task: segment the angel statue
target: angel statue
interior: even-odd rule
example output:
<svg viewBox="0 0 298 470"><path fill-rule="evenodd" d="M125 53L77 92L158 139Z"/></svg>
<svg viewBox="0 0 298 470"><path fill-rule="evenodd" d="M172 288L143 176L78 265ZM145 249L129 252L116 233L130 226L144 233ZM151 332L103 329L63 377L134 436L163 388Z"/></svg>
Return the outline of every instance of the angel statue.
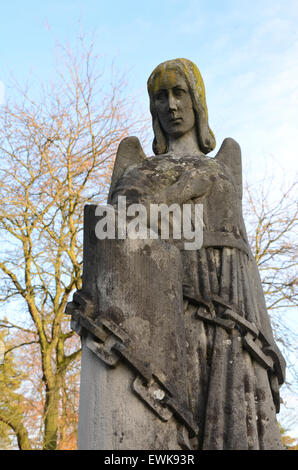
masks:
<svg viewBox="0 0 298 470"><path fill-rule="evenodd" d="M204 84L200 72L194 63L184 58L164 62L154 69L148 80L148 88L154 133L153 156L146 158L137 137L128 137L121 142L115 161L108 201L109 208L119 214L119 203L124 200L129 208L140 204L148 211L147 222L153 205L202 206L203 242L199 248L186 250L182 239L161 239L158 227L155 236L135 240L124 236L98 239L94 233L98 217L96 206L85 206L83 287L68 306L68 312L72 314L72 326L82 337L83 346L80 405L79 444L80 448L115 449L197 449L201 450L282 449L280 435L276 417L280 404L279 389L285 379L285 362L274 340L257 267L249 246L242 214L242 176L240 147L232 138L225 138L215 158L206 156L215 146L215 138L209 126ZM152 231L148 224L147 233Z"/></svg>

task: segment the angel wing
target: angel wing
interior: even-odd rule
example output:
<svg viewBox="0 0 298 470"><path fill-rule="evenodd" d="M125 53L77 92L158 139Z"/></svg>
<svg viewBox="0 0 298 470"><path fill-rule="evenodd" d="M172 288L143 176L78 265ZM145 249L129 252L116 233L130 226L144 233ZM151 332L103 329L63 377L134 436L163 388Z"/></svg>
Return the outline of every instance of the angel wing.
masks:
<svg viewBox="0 0 298 470"><path fill-rule="evenodd" d="M225 138L215 158L219 161L225 164L232 176L234 181L237 193L240 199L242 199L242 167L241 150L239 145L234 139L230 138Z"/></svg>
<svg viewBox="0 0 298 470"><path fill-rule="evenodd" d="M115 160L114 165L111 181L108 198L107 202L110 203L113 191L118 180L124 173L127 168L131 165L141 163L146 157L144 153L138 138L133 136L124 139L120 142Z"/></svg>

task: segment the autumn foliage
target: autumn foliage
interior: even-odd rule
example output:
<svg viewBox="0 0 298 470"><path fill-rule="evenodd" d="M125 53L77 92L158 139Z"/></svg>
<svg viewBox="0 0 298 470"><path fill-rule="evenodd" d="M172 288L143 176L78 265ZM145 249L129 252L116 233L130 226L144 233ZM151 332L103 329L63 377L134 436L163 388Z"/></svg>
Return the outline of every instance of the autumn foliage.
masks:
<svg viewBox="0 0 298 470"><path fill-rule="evenodd" d="M76 449L79 393L80 339L70 330L69 317L65 315L65 307L73 291L81 288L83 207L87 203L104 202L118 143L126 136L136 133L141 139L147 126L142 116L136 116L133 99L127 95L125 80L115 71L104 73L100 60L94 55L92 46L87 48L83 40L75 52L59 47L60 60L55 82L47 85L40 97L14 83L6 103L0 107L0 189L1 196L0 215L0 297L2 309L0 320L0 339L4 341L6 350L4 363L0 365L0 447L26 449ZM249 238L259 267L268 304L272 312L279 312L279 307L290 308L297 306L296 247L293 237L293 230L297 225L297 209L292 202L293 189L284 192L276 206L271 205L263 194L258 201L255 193L248 186L245 210L252 220ZM298 448L291 437L283 435L284 446L289 449ZM283 327L283 318L279 315L273 317L277 332Z"/></svg>
<svg viewBox="0 0 298 470"><path fill-rule="evenodd" d="M136 129L140 134L143 121L136 117L131 99L124 98L125 80L113 71L107 75L100 69L100 61L81 40L78 52L59 47L60 61L56 82L44 89L41 97L34 100L30 91L15 84L7 101L0 109L0 186L1 196L0 217L1 253L0 260L1 282L1 299L6 308L1 321L6 347L5 363L1 367L1 393L0 422L3 442L10 442L12 430L21 449L74 449L76 445L80 344L79 340L70 329L69 318L65 314L65 308L72 292L81 287L83 207L87 202L104 202L114 156L119 142Z"/></svg>

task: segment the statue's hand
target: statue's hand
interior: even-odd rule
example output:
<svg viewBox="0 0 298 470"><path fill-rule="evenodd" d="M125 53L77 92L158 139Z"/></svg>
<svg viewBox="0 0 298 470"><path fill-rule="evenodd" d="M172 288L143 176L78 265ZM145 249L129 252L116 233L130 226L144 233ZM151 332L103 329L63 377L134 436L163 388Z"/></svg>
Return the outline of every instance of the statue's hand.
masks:
<svg viewBox="0 0 298 470"><path fill-rule="evenodd" d="M161 192L159 195L160 202L163 202L169 205L173 203L183 204L191 199L197 198L205 194L211 186L212 182L207 175L200 170L194 170L186 172L172 185L168 188Z"/></svg>

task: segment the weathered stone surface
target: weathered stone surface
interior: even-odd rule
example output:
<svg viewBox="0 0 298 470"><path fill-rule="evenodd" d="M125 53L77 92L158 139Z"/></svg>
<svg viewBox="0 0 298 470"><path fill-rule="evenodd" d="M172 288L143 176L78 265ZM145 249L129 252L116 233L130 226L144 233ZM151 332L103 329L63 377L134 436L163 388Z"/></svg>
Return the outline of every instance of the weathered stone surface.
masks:
<svg viewBox="0 0 298 470"><path fill-rule="evenodd" d="M90 318L97 324L113 332L105 342L107 346L102 351L98 345L98 339L105 339L93 329L97 341L93 341L89 334L84 343L83 363L88 362L82 373L80 430L79 435L80 448L87 448L88 442L84 442L85 428L96 419L104 420L104 416L114 416L114 422L109 429L104 428L104 436L96 437L98 448L145 448L149 449L160 448L179 449L177 435L179 428L183 425L191 429L192 421L187 399L186 356L184 331L182 281L182 263L179 250L172 245L160 240L98 240L95 236L95 226L98 219L95 215L96 206L85 206L85 214L83 286L79 296L90 299L94 308ZM100 358L104 365L86 358L90 356L90 349ZM92 380L98 380L96 396L94 398L94 387L89 385L91 375ZM97 403L96 410L87 408L83 403L91 403L94 399ZM121 431L119 441L113 434L118 427ZM127 390L136 392L134 397L127 397ZM107 366L116 368L109 372ZM126 404L123 412L122 398ZM166 427L161 421L168 421ZM90 367L95 369L90 375Z"/></svg>
<svg viewBox="0 0 298 470"><path fill-rule="evenodd" d="M121 361L114 370L110 368L88 349L83 340L82 366L80 396L80 413L78 437L79 450L127 450L134 449L138 450L165 449L182 449L178 443L178 426L176 421L173 417L167 422L161 421L132 391L132 385L136 376L135 372L127 365Z"/></svg>
<svg viewBox="0 0 298 470"><path fill-rule="evenodd" d="M69 307L73 326L83 338L79 436L79 448L102 449L175 449L192 447L196 449L281 449L281 441L275 413L279 411L279 388L285 379L285 362L274 340L258 271L248 243L242 213L242 176L240 147L232 138L225 139L215 159L205 156L215 145L214 135L209 127L203 80L196 66L184 58L160 64L147 80L155 139L153 145L156 156L145 158L137 138L128 138L119 146L108 202L116 207L120 196L125 196L128 204L142 203L148 211L151 204L203 204L204 234L202 248L190 251L184 250L182 240L96 240L94 206L87 206L85 224L83 290L74 296L74 301Z"/></svg>

